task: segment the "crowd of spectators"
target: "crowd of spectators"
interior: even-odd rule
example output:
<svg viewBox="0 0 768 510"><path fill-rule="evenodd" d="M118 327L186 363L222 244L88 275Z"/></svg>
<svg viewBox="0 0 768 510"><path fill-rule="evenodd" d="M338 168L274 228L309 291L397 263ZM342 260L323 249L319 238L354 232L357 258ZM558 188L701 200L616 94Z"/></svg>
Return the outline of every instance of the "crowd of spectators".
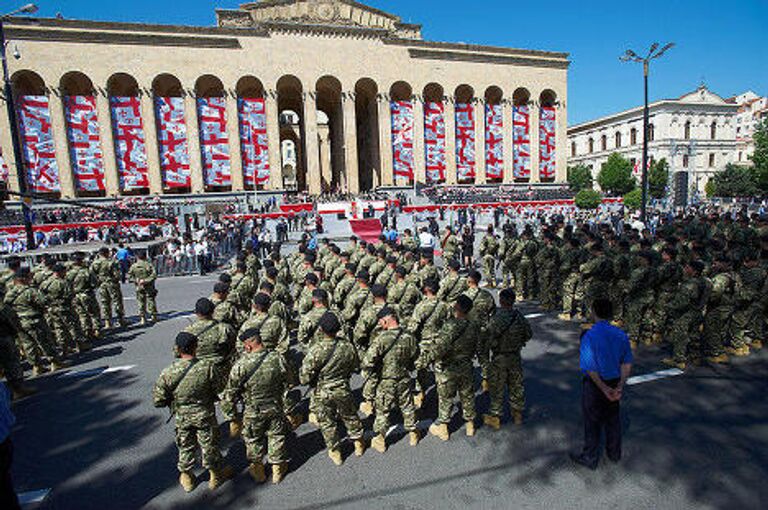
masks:
<svg viewBox="0 0 768 510"><path fill-rule="evenodd" d="M434 203L441 204L462 204L530 201L538 201L572 199L575 194L566 186L554 186L543 188L528 186L502 186L490 188L476 187L444 186L434 186L423 189L423 194Z"/></svg>

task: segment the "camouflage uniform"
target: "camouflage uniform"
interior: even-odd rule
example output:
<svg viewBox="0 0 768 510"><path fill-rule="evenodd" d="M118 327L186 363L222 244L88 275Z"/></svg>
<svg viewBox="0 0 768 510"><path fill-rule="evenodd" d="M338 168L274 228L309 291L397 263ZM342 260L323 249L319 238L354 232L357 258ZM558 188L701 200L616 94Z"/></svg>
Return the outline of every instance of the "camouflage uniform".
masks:
<svg viewBox="0 0 768 510"><path fill-rule="evenodd" d="M377 313L384 308L385 303L373 303L371 306L365 307L354 327L352 336L353 342L360 356L364 354L375 338L381 331L378 327ZM362 390L362 396L364 400L370 402L374 400L376 392L376 387L379 381L376 374L371 372L363 371L362 375L365 381Z"/></svg>
<svg viewBox="0 0 768 510"><path fill-rule="evenodd" d="M669 261L661 265L658 270L658 280L659 284L656 302L650 319L653 326L653 332L657 334L661 334L666 332L669 325L669 305L678 290L678 286L682 279L682 268L677 262Z"/></svg>
<svg viewBox="0 0 768 510"><path fill-rule="evenodd" d="M725 347L729 342L733 335L734 326L733 322L735 310L734 303L736 280L736 275L731 271L723 271L710 278L711 290L707 304L704 318L703 339L704 356L715 357L722 355Z"/></svg>
<svg viewBox="0 0 768 510"><path fill-rule="evenodd" d="M495 286L496 282L496 257L498 252L499 246L496 236L492 234L486 234L482 240L479 249L479 253L483 261L483 273L490 286Z"/></svg>
<svg viewBox="0 0 768 510"><path fill-rule="evenodd" d="M70 285L64 277L59 277L54 275L46 280L41 284L40 289L46 300L47 305L47 319L60 349L65 355L75 348L79 350L84 346L82 330L73 309L74 294Z"/></svg>
<svg viewBox="0 0 768 510"><path fill-rule="evenodd" d="M202 361L206 361L211 365L214 377L215 388L218 394L223 391L234 356L235 338L235 331L231 326L211 319L201 318L183 330L194 335L198 338L197 358ZM235 414L234 409L227 407L222 401L222 412L226 418L233 419Z"/></svg>
<svg viewBox="0 0 768 510"><path fill-rule="evenodd" d="M430 376L429 369L432 354L431 349L443 325L450 315L449 306L435 297L425 296L419 304L417 304L406 328L417 340L420 353L416 363L417 372L416 379L417 391L425 393L430 385Z"/></svg>
<svg viewBox="0 0 768 510"><path fill-rule="evenodd" d="M346 300L356 289L356 280L354 276L350 274L348 274L341 278L334 289L332 303L337 310L343 310Z"/></svg>
<svg viewBox="0 0 768 510"><path fill-rule="evenodd" d="M246 456L251 464L261 463L266 453L270 464L281 464L288 461L286 440L289 430L283 410L283 396L288 376L288 370L282 357L276 352L262 348L259 352L247 352L242 354L232 367L224 393L224 399L230 407L235 408L241 400L244 408L242 434L246 449Z"/></svg>
<svg viewBox="0 0 768 510"><path fill-rule="evenodd" d="M657 274L655 268L648 266L638 266L632 272L626 287L625 321L628 335L632 341L637 342L649 338L652 332L647 321L655 303L654 289L656 284Z"/></svg>
<svg viewBox="0 0 768 510"><path fill-rule="evenodd" d="M449 275L441 280L439 290L437 294L437 298L447 303L452 303L463 293L467 290L467 285L466 278L462 277L457 273L449 273Z"/></svg>
<svg viewBox="0 0 768 510"><path fill-rule="evenodd" d="M255 293L253 282L247 274L243 273L235 273L232 277L229 290L228 299L239 311L243 315L247 315L251 307L251 301Z"/></svg>
<svg viewBox="0 0 768 510"><path fill-rule="evenodd" d="M464 421L470 422L474 421L476 414L474 396L473 360L477 351L476 325L469 319L449 318L443 326L432 348L432 353L434 364L438 398L438 416L435 424L449 424L451 417L454 397L458 393L461 404Z"/></svg>
<svg viewBox="0 0 768 510"><path fill-rule="evenodd" d="M302 316L299 325L297 337L298 341L307 348L310 348L314 342L321 338L322 333L319 328L319 319L329 310L324 307L313 307L308 313Z"/></svg>
<svg viewBox="0 0 768 510"><path fill-rule="evenodd" d="M484 351L482 348L488 341L488 322L495 312L496 308L496 304L492 295L486 290L475 287L471 287L463 294L472 300L472 307L468 315L469 319L475 324L475 332L481 355ZM489 360L486 356L480 355L479 362L483 381L487 380L489 375Z"/></svg>
<svg viewBox="0 0 768 510"><path fill-rule="evenodd" d="M336 449L339 443L338 420L344 424L350 439L354 440L363 438L363 427L357 413L357 407L349 383L351 374L358 369L359 361L354 347L343 335L331 339L323 333L322 338L312 344L303 362L300 374L300 382L311 387L312 410L315 414L327 448L331 450Z"/></svg>
<svg viewBox="0 0 768 510"><path fill-rule="evenodd" d="M363 310L373 304L373 297L370 288L366 287L359 287L348 295L343 309L341 313L341 318L345 326L349 332L353 331L359 317Z"/></svg>
<svg viewBox="0 0 768 510"><path fill-rule="evenodd" d="M568 244L567 247L561 257L561 265L560 267L561 275L565 275L562 286L562 291L563 299L562 304L563 312L567 314L572 315L580 313L580 304L583 299L580 283L581 276L579 270L581 265L586 257L586 251L582 248L575 248Z"/></svg>
<svg viewBox="0 0 768 510"><path fill-rule="evenodd" d="M733 341L733 348L748 348L748 344L764 340L765 303L766 297L766 269L759 266L745 267L740 270L737 277L735 291L736 306L733 318L735 331Z"/></svg>
<svg viewBox="0 0 768 510"><path fill-rule="evenodd" d="M100 256L91 264L91 268L97 278L98 284L98 292L102 307L102 316L105 322L111 323L113 307L118 320L124 322L124 315L123 298L120 286L120 271L117 261L101 256Z"/></svg>
<svg viewBox="0 0 768 510"><path fill-rule="evenodd" d="M553 310L559 306L559 251L550 240L543 245L536 255L535 260L538 270L539 288L539 295L541 307L546 310Z"/></svg>
<svg viewBox="0 0 768 510"><path fill-rule="evenodd" d="M457 237L452 232L445 240L443 244L443 260L448 261L456 258L456 256L459 250L459 241Z"/></svg>
<svg viewBox="0 0 768 510"><path fill-rule="evenodd" d="M669 336L669 340L672 346L673 358L676 363L686 363L688 358L688 349L689 343L699 344L700 330L703 309L707 302L709 294L707 281L702 277L693 277L685 280L669 301L668 313L672 321Z"/></svg>
<svg viewBox="0 0 768 510"><path fill-rule="evenodd" d="M215 321L224 323L230 326L234 329L237 329L242 321L238 311L231 301L219 299L214 293L208 299L214 304L214 312L212 317Z"/></svg>
<svg viewBox="0 0 768 510"><path fill-rule="evenodd" d="M99 335L101 318L98 302L96 298L95 291L96 282L95 277L91 270L78 263L68 269L66 276L72 287L74 294L74 311L79 321L81 330L90 338L94 338Z"/></svg>
<svg viewBox="0 0 768 510"><path fill-rule="evenodd" d="M13 284L8 287L4 300L5 304L14 311L19 320L20 329L18 335L18 339L27 358L34 367L42 367L44 355L54 362L59 362L59 357L54 342L53 334L44 318L43 314L48 304L42 294L32 286L25 284Z"/></svg>
<svg viewBox="0 0 768 510"><path fill-rule="evenodd" d="M139 260L130 267L127 275L130 281L136 285L136 295L139 315L142 320L149 318L153 321L157 321L157 311L156 302L157 290L155 284L157 275L155 270L151 263L146 260Z"/></svg>
<svg viewBox="0 0 768 510"><path fill-rule="evenodd" d="M202 462L204 467L213 471L219 469L223 462L218 443L217 423L215 412L215 403L218 391L216 370L212 364L194 359L178 359L170 366L163 370L153 389L153 401L155 407L169 407L175 416L176 431L176 443L178 450L178 472L191 472L195 465L196 451L199 445L202 455Z"/></svg>
<svg viewBox="0 0 768 510"><path fill-rule="evenodd" d="M512 262L511 255L514 250L515 240L512 236L505 234L499 244L498 260L501 267L502 283L503 287L508 287L512 284L514 276L514 267Z"/></svg>
<svg viewBox="0 0 768 510"><path fill-rule="evenodd" d="M589 310L593 301L598 298L609 298L609 288L612 278L612 264L610 259L604 253L597 256L593 256L585 263L580 266L580 289L579 293L581 298L579 308L583 316L588 316Z"/></svg>
<svg viewBox="0 0 768 510"><path fill-rule="evenodd" d="M10 308L5 303L0 303L0 370L1 368L10 387L22 382L24 378L23 370L19 356L19 351L16 344L15 339L19 332L20 326L18 319Z"/></svg>
<svg viewBox="0 0 768 510"><path fill-rule="evenodd" d="M401 321L407 321L411 316L416 305L422 298L421 292L411 283L406 280L402 280L395 283L388 292L388 301L396 310Z"/></svg>
<svg viewBox="0 0 768 510"><path fill-rule="evenodd" d="M515 281L516 287L516 293L518 300L528 299L536 294L535 269L533 261L538 250L538 245L534 239L529 238L524 240L521 245L520 254L520 260L516 267Z"/></svg>
<svg viewBox="0 0 768 510"><path fill-rule="evenodd" d="M518 310L500 308L489 322L488 331L488 341L485 347L491 360L489 379L490 407L490 415L501 418L503 410L505 387L509 392L510 406L512 411L522 412L525 406L521 353L522 349L532 336L532 332L529 323Z"/></svg>

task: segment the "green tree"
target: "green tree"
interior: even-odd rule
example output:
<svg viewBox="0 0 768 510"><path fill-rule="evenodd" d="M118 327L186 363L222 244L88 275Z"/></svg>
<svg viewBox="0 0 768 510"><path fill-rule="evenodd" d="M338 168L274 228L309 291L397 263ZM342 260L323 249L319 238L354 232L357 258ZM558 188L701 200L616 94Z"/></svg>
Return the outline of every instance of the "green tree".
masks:
<svg viewBox="0 0 768 510"><path fill-rule="evenodd" d="M661 199L665 197L669 176L669 166L665 158L653 162L650 166L648 173L648 186L649 194L652 198Z"/></svg>
<svg viewBox="0 0 768 510"><path fill-rule="evenodd" d="M613 153L602 166L597 178L597 181L603 191L615 196L621 196L633 190L636 186L636 182L632 172L632 166L629 160L625 159L619 153Z"/></svg>
<svg viewBox="0 0 768 510"><path fill-rule="evenodd" d="M764 194L768 193L768 117L766 117L757 128L753 136L755 147L754 153L750 158L753 164L753 173L755 181L761 192Z"/></svg>
<svg viewBox="0 0 768 510"><path fill-rule="evenodd" d="M716 188L715 183L713 179L709 179L705 185L705 192L707 196L711 198L716 196Z"/></svg>
<svg viewBox="0 0 768 510"><path fill-rule="evenodd" d="M570 189L577 193L584 189L593 189L593 179L591 169L585 165L581 164L567 168L567 177Z"/></svg>
<svg viewBox="0 0 768 510"><path fill-rule="evenodd" d="M725 169L712 176L711 180L714 196L721 197L749 197L757 195L759 192L754 173L751 168L737 165L730 163L726 165Z"/></svg>
<svg viewBox="0 0 768 510"><path fill-rule="evenodd" d="M641 188L637 188L623 196L623 201L624 205L628 208L633 210L637 210L641 208L642 198L642 192Z"/></svg>
<svg viewBox="0 0 768 510"><path fill-rule="evenodd" d="M584 189L576 194L575 199L575 204L578 208L583 209L596 209L602 202L602 197L600 193L594 190L590 189Z"/></svg>

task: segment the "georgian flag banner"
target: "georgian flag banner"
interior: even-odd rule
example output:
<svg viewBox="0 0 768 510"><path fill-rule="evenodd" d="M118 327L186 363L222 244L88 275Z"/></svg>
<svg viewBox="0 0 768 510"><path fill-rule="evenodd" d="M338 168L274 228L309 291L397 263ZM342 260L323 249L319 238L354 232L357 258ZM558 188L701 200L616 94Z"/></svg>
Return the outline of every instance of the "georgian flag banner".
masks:
<svg viewBox="0 0 768 510"><path fill-rule="evenodd" d="M144 131L141 110L141 101L139 97L110 96L109 100L111 113L113 134L120 187L121 191L131 191L149 188L147 156Z"/></svg>
<svg viewBox="0 0 768 510"><path fill-rule="evenodd" d="M428 184L445 182L446 158L445 152L446 144L445 136L446 136L444 116L444 106L442 102L428 102L424 104L424 136L426 168L426 180Z"/></svg>
<svg viewBox="0 0 768 510"><path fill-rule="evenodd" d="M555 107L541 107L540 120L540 163L539 168L540 178L542 181L554 179L555 175L556 159L555 148L556 122Z"/></svg>
<svg viewBox="0 0 768 510"><path fill-rule="evenodd" d="M202 97L197 99L197 106L199 123L201 153L205 186L218 187L231 186L231 170L228 139L226 124L226 100L222 97Z"/></svg>
<svg viewBox="0 0 768 510"><path fill-rule="evenodd" d="M459 182L467 180L474 180L475 176L475 138L474 115L474 106L470 103L457 103L455 106L456 120L456 157L457 175Z"/></svg>
<svg viewBox="0 0 768 510"><path fill-rule="evenodd" d="M164 187L169 189L191 187L191 179L187 139L187 133L184 112L184 99L179 97L155 97L155 103L160 161L160 165L163 178Z"/></svg>
<svg viewBox="0 0 768 510"><path fill-rule="evenodd" d="M392 140L393 160L393 172L395 177L401 177L412 182L414 176L413 141L413 126L414 122L413 109L413 105L411 101L391 101Z"/></svg>
<svg viewBox="0 0 768 510"><path fill-rule="evenodd" d="M65 96L64 101L66 125L72 164L72 168L76 189L80 191L96 192L105 190L104 179L104 166L99 137L99 126L97 117L95 96Z"/></svg>
<svg viewBox="0 0 768 510"><path fill-rule="evenodd" d="M486 115L485 124L486 128L485 133L486 171L486 177L489 179L503 179L504 158L503 153L504 132L503 127L503 109L502 105L494 104L487 104L485 111Z"/></svg>
<svg viewBox="0 0 768 510"><path fill-rule="evenodd" d="M514 106L513 113L513 128L512 132L513 140L513 176L515 180L526 180L530 179L531 165L530 126L530 108L526 105Z"/></svg>
<svg viewBox="0 0 768 510"><path fill-rule="evenodd" d="M270 171L266 119L265 100L261 98L238 98L239 126L244 183L252 185L264 185L270 180Z"/></svg>
<svg viewBox="0 0 768 510"><path fill-rule="evenodd" d="M60 191L59 173L55 153L55 149L52 132L48 96L20 96L18 107L20 131L22 140L24 157L27 168L27 181L30 191L38 193L54 193Z"/></svg>

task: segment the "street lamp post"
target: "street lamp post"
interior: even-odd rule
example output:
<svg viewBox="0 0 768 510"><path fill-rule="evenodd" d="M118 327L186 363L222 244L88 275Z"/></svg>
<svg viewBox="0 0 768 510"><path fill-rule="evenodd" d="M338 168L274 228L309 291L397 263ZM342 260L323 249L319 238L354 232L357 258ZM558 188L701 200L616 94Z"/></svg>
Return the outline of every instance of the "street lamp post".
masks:
<svg viewBox="0 0 768 510"><path fill-rule="evenodd" d="M667 51L674 46L674 43L669 43L659 50L659 43L654 43L645 57L641 57L632 50L628 50L619 58L623 62L637 62L643 64L644 82L644 99L643 122L642 176L641 180L642 190L641 215L641 221L646 224L647 216L648 174L648 150L649 116L648 87L649 65L651 60L661 57Z"/></svg>
<svg viewBox="0 0 768 510"><path fill-rule="evenodd" d="M4 22L16 14L34 14L38 9L36 5L30 3L7 14L0 16L0 57L2 61L2 65L4 84L4 92L9 120L11 139L13 148L19 192L22 196L21 201L28 250L35 249L35 242L31 219L31 212L23 196L27 191L27 185L24 167L21 142L19 134L12 85L8 69L6 48L7 44L4 31Z"/></svg>

